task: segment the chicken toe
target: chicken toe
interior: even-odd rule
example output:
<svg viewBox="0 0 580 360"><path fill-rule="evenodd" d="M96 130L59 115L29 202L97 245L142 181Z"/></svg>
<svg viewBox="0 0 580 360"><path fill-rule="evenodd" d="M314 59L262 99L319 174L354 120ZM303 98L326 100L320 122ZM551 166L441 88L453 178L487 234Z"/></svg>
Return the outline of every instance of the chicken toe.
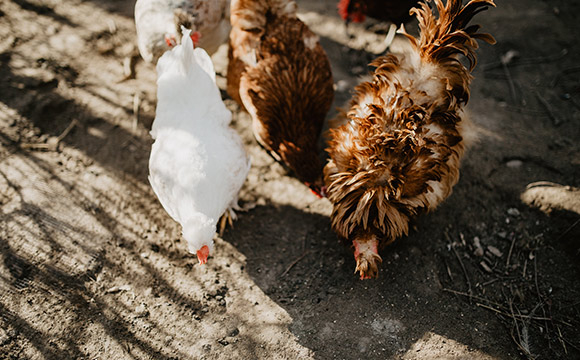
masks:
<svg viewBox="0 0 580 360"><path fill-rule="evenodd" d="M353 240L353 245L355 249L354 254L356 262L355 274L358 270L360 274L360 280L369 279L378 277L378 266L382 263L382 259L378 254L378 241L375 237L371 239L361 239Z"/></svg>

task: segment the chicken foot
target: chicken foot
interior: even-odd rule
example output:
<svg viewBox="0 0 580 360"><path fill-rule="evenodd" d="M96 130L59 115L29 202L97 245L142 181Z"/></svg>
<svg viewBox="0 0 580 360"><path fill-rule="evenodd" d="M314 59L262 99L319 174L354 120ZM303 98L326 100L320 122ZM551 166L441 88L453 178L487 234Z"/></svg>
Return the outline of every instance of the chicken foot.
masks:
<svg viewBox="0 0 580 360"><path fill-rule="evenodd" d="M255 207L255 203L248 203L241 207L239 205L237 199L235 199L226 210L219 220L219 236L221 237L223 234L228 223L233 229L233 221L237 219L236 211L241 212L245 212Z"/></svg>
<svg viewBox="0 0 580 360"><path fill-rule="evenodd" d="M355 274L358 270L360 274L360 280L369 279L378 277L378 265L382 263L382 259L378 254L378 240L374 235L369 238L361 238L353 240L353 245L355 249L354 254L356 263Z"/></svg>

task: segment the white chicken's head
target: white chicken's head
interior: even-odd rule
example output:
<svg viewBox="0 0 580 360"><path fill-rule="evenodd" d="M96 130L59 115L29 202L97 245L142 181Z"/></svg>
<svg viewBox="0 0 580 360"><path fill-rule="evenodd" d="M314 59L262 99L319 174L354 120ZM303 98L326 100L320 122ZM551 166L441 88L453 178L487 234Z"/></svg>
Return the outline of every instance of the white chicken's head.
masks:
<svg viewBox="0 0 580 360"><path fill-rule="evenodd" d="M197 255L200 264L204 264L207 262L207 258L210 252L213 251L214 246L213 241L213 237L216 231L216 222L202 213L197 213L187 219L188 220L183 224L182 235L187 241L189 251Z"/></svg>

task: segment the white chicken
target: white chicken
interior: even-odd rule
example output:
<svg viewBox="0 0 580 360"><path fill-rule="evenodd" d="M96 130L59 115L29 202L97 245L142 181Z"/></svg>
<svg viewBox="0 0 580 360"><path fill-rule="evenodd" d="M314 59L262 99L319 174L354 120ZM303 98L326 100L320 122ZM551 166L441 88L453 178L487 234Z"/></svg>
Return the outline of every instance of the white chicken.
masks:
<svg viewBox="0 0 580 360"><path fill-rule="evenodd" d="M141 55L147 62L156 63L160 56L179 42L181 25L193 30L192 35L195 45L204 48L209 54L213 54L228 38L230 30L230 0L137 0L135 6L135 20L139 50Z"/></svg>
<svg viewBox="0 0 580 360"><path fill-rule="evenodd" d="M232 115L223 102L216 82L213 64L207 52L200 48L194 48L190 35L191 31L183 29L182 43L164 54L157 63L158 82L156 117L152 126L151 134L154 139L149 162L149 180L155 193L170 216L182 225L182 233L188 244L189 251L196 254L201 264L205 263L209 254L213 249L213 239L218 222L223 214L221 225L223 231L226 219L231 221L236 216L232 209L238 209L237 201L239 191L246 178L250 164L240 137L229 125Z"/></svg>

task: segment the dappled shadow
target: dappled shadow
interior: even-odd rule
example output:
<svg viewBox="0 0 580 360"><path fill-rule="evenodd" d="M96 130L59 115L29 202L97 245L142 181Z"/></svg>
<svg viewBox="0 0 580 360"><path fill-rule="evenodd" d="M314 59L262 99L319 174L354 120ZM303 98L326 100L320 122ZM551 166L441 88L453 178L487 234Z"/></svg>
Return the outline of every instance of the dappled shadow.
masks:
<svg viewBox="0 0 580 360"><path fill-rule="evenodd" d="M56 21L68 26L77 27L78 25L70 20L69 18L61 15L55 12L53 8L44 4L39 4L35 1L21 0L11 0L20 6L23 10L32 11L40 16L44 16L52 18Z"/></svg>
<svg viewBox="0 0 580 360"><path fill-rule="evenodd" d="M508 98L508 86L499 90L495 78L474 83L470 108L475 122L498 137L483 137L467 156L453 196L438 211L419 219L410 235L384 250L379 280L360 281L354 273L353 252L331 232L328 217L315 209L326 200L300 205L279 204L270 200L280 193L267 194L265 202L240 216L233 229L227 230L206 267L198 266L181 239L180 230L157 202L147 182L147 162L151 141L147 133L154 113L149 107L136 124L133 118L133 94L145 90L143 98L153 104L154 79L140 78L119 83L121 60L115 49L97 54L92 48L108 26L106 18L100 19L104 29L88 31L83 21L30 0L17 0L19 8L37 13L44 27L47 19L75 29L88 44L81 55L26 54L22 38L4 47L0 55L1 101L0 158L0 303L0 350L25 357L58 359L103 356L133 358L267 357L293 348L294 337L284 330L289 327L302 346L315 351L317 358L397 358L414 348L416 341L434 334L500 358L516 358L517 350L510 337L513 322L504 303L537 317L526 325L519 316L516 323L533 331L533 344L564 358L557 331L567 340L577 340L578 308L577 266L570 259L578 236L574 214L555 213L550 217L522 205L518 196L528 183L541 179L577 186L578 169L568 163L577 145L565 140L578 132L573 120L553 129L547 114L512 114L496 104ZM348 46L348 37L341 42L327 35L320 38L331 59L337 88L334 106L344 105L357 81L375 54ZM129 38L132 33L133 1L82 1L123 17L115 26ZM26 147L59 135L74 119L79 123L62 142L61 152L28 151ZM267 186L282 177L265 162L253 174L252 191ZM337 18L334 4L303 1L302 10ZM493 64L509 45L482 48L480 64ZM248 129L249 121L236 124L252 151L260 152ZM554 91L576 89L571 78ZM294 190L291 180L278 183L289 193ZM475 255L475 237L485 251L483 256ZM339 37L347 37L342 28L328 28ZM300 354L283 354L288 358L305 358L306 348ZM500 30L497 21L490 20L493 29ZM476 69L477 79L487 75ZM567 346L572 357L575 345Z"/></svg>
<svg viewBox="0 0 580 360"><path fill-rule="evenodd" d="M125 17L133 19L134 17L134 9L136 0L88 0L94 5L102 8L107 11L111 13L116 13Z"/></svg>
<svg viewBox="0 0 580 360"><path fill-rule="evenodd" d="M0 216L3 226L0 232L0 290L1 319L3 328L11 330L9 337L3 340L3 348L35 357L37 353L48 359L76 358L101 354L125 353L127 357L166 359L194 359L205 353L210 354L233 342L239 343L230 353L251 354L266 343L260 331L282 331L285 325L276 321L263 323L254 312L263 312L266 304L258 306L230 296L229 291L241 292L242 281L238 256L219 245L221 255L229 259L226 264L218 264L215 258L211 269L200 268L195 257L175 245L180 233L174 223L161 210L157 215L149 213L153 199L149 190L142 192L136 187L130 187L135 196L130 216L118 217L116 202L123 189L101 193L96 182L78 183L69 179L70 174L59 172L44 157L15 149L11 156L0 163L0 185L4 191L12 192L11 200L6 203ZM227 321L218 321L226 312L230 301L236 307L251 307L242 313L229 313ZM140 218L152 218L152 230L140 229L131 223ZM112 339L117 345L104 351L92 339ZM47 328L41 325L51 318L61 319ZM251 290L256 301L264 302L260 294Z"/></svg>
<svg viewBox="0 0 580 360"><path fill-rule="evenodd" d="M371 281L361 281L353 272L355 265L351 250L331 232L328 217L305 212L289 206L267 205L255 209L235 223L235 238L230 239L230 231L223 237L248 256L247 271L264 292L290 313L293 320L291 328L302 344L311 349L322 359L337 357L347 359L370 358L390 358L399 356L408 350L415 341L430 331L496 356L502 355L498 348L510 347L508 340L499 338L490 343L488 338L484 345L478 334L473 333L472 326L481 327L479 331L490 335L504 330L500 324L483 325L479 320L487 317L485 310L476 310L463 321L466 311L461 303L450 301L450 295L443 291L440 269L441 253L445 248L443 237L447 209L433 215L429 222L420 224L423 234L415 233L382 251L383 263L379 279ZM426 229L431 236L425 239Z"/></svg>

